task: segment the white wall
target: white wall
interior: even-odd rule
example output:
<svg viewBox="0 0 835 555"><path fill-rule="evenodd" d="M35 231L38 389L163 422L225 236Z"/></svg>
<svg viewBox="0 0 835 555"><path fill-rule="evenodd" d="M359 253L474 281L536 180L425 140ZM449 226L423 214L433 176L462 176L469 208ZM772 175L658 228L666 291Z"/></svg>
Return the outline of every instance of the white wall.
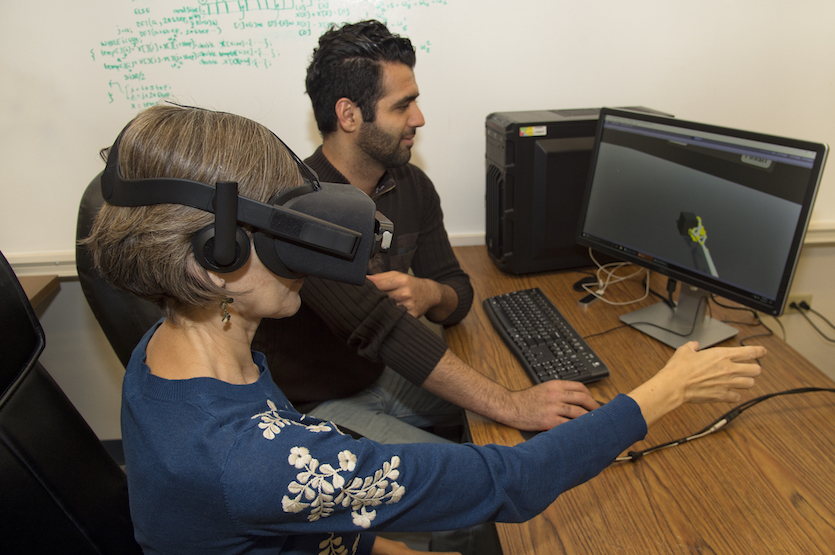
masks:
<svg viewBox="0 0 835 555"><path fill-rule="evenodd" d="M835 274L835 245L809 245L803 249L791 290L793 295L812 295L812 307L835 324L835 289L832 285L832 278ZM828 375L835 380L835 342L828 341L815 332L803 315L788 310L780 319L785 328L787 342ZM812 322L828 337L835 340L835 331L818 318L811 316ZM772 320L765 318L764 320L778 335L782 332L779 327L771 324Z"/></svg>
<svg viewBox="0 0 835 555"><path fill-rule="evenodd" d="M231 2L196 0L90 0L86 2L1 2L0 9L0 162L4 203L0 203L0 248L13 264L28 256L64 261L72 259L76 205L84 187L103 165L96 155L143 105L167 94L180 101L239 113L267 124L304 157L319 143L302 80L315 40L329 22L374 17L386 19L393 30L409 35L418 49L417 77L427 124L418 134L415 159L437 183L452 235L484 233L484 120L493 111L644 105L688 119L835 144L835 81L832 76L835 42L831 38L835 4L829 0L704 0L697 2L594 0L271 0ZM835 176L825 175L812 223L835 229ZM206 65L205 60L235 51L222 59L234 64ZM185 34L208 29L206 36Z"/></svg>

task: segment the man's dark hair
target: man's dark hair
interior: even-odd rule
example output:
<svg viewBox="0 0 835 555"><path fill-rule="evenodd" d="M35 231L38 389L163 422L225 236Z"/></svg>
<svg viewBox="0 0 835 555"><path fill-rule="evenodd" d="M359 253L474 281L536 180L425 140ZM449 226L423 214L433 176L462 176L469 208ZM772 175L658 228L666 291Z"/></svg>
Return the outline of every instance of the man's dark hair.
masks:
<svg viewBox="0 0 835 555"><path fill-rule="evenodd" d="M383 63L388 62L404 63L413 69L416 61L415 51L409 39L391 33L383 23L375 20L369 20L351 24L346 24L339 28L332 25L319 39L319 46L314 49L311 62L307 70L306 89L312 103L318 127L323 136L336 131L335 105L338 99L344 97L349 99L360 108L364 122L374 122L376 105L383 93L382 87Z"/></svg>

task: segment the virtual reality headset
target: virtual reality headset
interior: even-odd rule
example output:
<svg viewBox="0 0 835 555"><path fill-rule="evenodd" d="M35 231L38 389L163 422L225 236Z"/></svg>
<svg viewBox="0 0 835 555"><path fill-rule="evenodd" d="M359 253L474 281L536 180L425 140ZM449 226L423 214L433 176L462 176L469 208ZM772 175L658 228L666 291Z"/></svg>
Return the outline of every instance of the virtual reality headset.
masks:
<svg viewBox="0 0 835 555"><path fill-rule="evenodd" d="M192 243L195 257L203 267L216 272L231 272L244 265L250 253L250 238L239 225L245 224L255 227L253 241L259 258L269 270L282 277L293 279L308 276L315 276L358 285L364 283L369 259L379 252L389 249L393 235L393 223L377 211L373 200L352 185L328 183L320 183L315 172L305 164L277 137L294 159L304 179L303 185L284 190L265 203L239 196L235 182L219 182L214 187L198 181L166 177L129 180L122 176L117 160L121 133L109 152L106 167L101 177L102 197L112 205L130 207L164 204L181 204L215 214L215 223L197 232Z"/></svg>

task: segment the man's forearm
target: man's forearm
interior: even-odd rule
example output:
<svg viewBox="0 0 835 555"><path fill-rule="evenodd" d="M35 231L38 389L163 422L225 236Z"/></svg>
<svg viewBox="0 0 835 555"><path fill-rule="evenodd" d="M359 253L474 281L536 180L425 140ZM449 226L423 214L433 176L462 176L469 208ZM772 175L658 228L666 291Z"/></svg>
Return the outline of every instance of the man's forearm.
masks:
<svg viewBox="0 0 835 555"><path fill-rule="evenodd" d="M466 364L448 349L421 386L438 396L463 408L501 422L506 420L510 404L510 391L503 386L493 381Z"/></svg>
<svg viewBox="0 0 835 555"><path fill-rule="evenodd" d="M511 391L483 375L468 365L448 349L421 386L436 395L461 407L504 424L521 430L536 431L546 430L570 419L576 418L599 406L583 383L553 380L519 391Z"/></svg>

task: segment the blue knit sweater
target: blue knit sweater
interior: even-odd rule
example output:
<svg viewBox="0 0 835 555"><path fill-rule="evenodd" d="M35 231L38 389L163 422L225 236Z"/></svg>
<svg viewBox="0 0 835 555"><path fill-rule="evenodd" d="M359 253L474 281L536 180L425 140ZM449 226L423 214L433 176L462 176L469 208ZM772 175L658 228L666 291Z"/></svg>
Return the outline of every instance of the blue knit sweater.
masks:
<svg viewBox="0 0 835 555"><path fill-rule="evenodd" d="M123 387L122 425L132 517L137 539L147 553L236 553L327 554L368 553L375 537L371 531L424 531L458 529L486 521L517 522L527 520L542 511L562 492L595 476L626 448L646 435L646 425L637 406L629 397L621 395L603 407L515 447L431 444L384 445L343 435L334 425L299 414L275 385L261 353L253 352L253 361L262 369L258 382L248 385L234 385L210 378L168 380L152 375L144 361L147 344L159 323L147 333L134 352L126 372Z"/></svg>

